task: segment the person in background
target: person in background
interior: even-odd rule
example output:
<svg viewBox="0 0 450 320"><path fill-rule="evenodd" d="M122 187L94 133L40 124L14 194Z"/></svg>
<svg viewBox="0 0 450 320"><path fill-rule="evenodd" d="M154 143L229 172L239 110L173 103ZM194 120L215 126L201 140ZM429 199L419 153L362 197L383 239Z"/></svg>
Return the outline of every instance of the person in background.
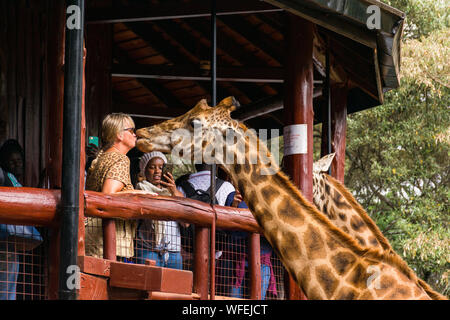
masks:
<svg viewBox="0 0 450 320"><path fill-rule="evenodd" d="M16 289L19 270L19 257L16 251L14 242L7 241L8 234L1 233L0 236L0 300L16 300ZM24 172L24 154L22 148L16 140L10 139L5 142L0 149L0 186L7 187L22 187Z"/></svg>
<svg viewBox="0 0 450 320"><path fill-rule="evenodd" d="M203 163L201 164L194 164L197 172L189 175L185 177L181 177L177 180L178 190L186 197L186 192L181 185L183 180L187 180L195 190L207 191L211 185L211 165ZM225 180L220 186L215 194L218 205L224 206L227 198L229 194L235 191L235 189L232 184ZM216 186L218 182L218 179L216 179Z"/></svg>
<svg viewBox="0 0 450 320"><path fill-rule="evenodd" d="M131 149L135 147L136 139L134 122L130 116L122 113L114 113L106 116L102 123L102 147L97 156L92 162L87 173L86 184L86 190L101 192L108 194L134 189L131 182L130 173L130 160L126 155ZM136 221L132 220L127 220L115 219L116 235L116 255L126 259L134 256L134 247L133 242L136 229ZM86 222L86 232L85 236L86 246L86 255L103 258L103 237L102 222L100 218L87 217Z"/></svg>
<svg viewBox="0 0 450 320"><path fill-rule="evenodd" d="M230 242L235 244L244 242L244 250L238 253L236 260L234 263L234 268L230 266L227 267L235 272L228 272L233 274L233 276L228 277L234 281L230 284L231 288L230 296L237 298L243 298L244 292L243 293L245 273L248 268L248 263L247 246L246 242L248 234L246 232L232 231L229 233L231 240ZM261 236L260 245L261 275L261 300L265 300L267 292L271 292L272 295L277 296L276 283L272 264L271 262L272 248L265 238ZM240 208L249 209L238 190L234 193L231 193L227 198L225 205Z"/></svg>
<svg viewBox="0 0 450 320"><path fill-rule="evenodd" d="M144 265L146 259L155 260L157 266L172 268L177 269L182 269L181 241L180 226L184 228L188 225L174 221L162 221L145 219L139 221L137 236L136 251L137 262ZM157 193L158 195L183 197L183 195L176 187L174 179L171 173L167 172L163 178L162 173L164 165L167 164L167 159L163 153L156 151L142 155L139 164L141 181L137 183L137 189ZM165 177L166 181L162 181Z"/></svg>

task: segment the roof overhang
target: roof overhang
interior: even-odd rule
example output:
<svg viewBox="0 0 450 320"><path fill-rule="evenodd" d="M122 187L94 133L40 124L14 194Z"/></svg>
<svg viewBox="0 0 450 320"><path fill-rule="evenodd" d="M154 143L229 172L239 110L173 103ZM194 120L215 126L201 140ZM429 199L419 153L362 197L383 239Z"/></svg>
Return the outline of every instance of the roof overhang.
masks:
<svg viewBox="0 0 450 320"><path fill-rule="evenodd" d="M384 93L399 86L400 58L401 35L402 35L405 16L403 12L378 1L372 0L264 0L264 1L310 21L327 30L345 37L347 41L356 42L355 46L362 46L366 47L365 53L366 59L370 61L370 67L373 72L373 79L369 79L372 84L373 90L368 89L363 86L358 86L361 90L357 90L358 97L352 98L352 90L349 94L349 100L363 105L350 107L353 112L375 106L383 103L383 97ZM374 5L379 8L380 29L369 29L367 21L375 13L368 8Z"/></svg>

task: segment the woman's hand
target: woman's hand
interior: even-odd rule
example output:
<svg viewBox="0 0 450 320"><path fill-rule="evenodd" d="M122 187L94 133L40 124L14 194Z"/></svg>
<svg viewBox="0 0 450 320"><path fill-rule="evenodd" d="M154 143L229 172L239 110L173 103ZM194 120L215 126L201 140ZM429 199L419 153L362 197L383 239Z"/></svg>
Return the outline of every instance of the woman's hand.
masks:
<svg viewBox="0 0 450 320"><path fill-rule="evenodd" d="M234 196L233 201L231 205L233 207L238 207L238 206L243 200L242 196L237 189L236 192Z"/></svg>
<svg viewBox="0 0 450 320"><path fill-rule="evenodd" d="M169 190L169 191L172 195L173 196L178 196L183 197L183 194L178 190L177 189L174 178L170 172L167 172L164 176L164 178L168 181L166 182L161 179L160 184Z"/></svg>

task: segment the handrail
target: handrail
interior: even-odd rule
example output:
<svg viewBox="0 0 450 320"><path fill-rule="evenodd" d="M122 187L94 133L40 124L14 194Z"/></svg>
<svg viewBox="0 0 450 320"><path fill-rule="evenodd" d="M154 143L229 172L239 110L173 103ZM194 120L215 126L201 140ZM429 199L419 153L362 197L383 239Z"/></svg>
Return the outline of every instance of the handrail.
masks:
<svg viewBox="0 0 450 320"><path fill-rule="evenodd" d="M253 216L249 210L215 205L214 208L209 204L194 200L180 197L155 196L129 193L106 194L92 191L84 191L84 200L85 216L104 218L139 219L174 220L195 224L198 228L195 239L196 247L195 259L197 264L194 274L194 290L205 300L208 296L207 279L202 276L207 272L208 251L207 247L208 237L208 232L206 228L211 227L214 217L214 209L217 215L216 225L219 229L245 231L250 233L249 250L249 265L251 287L250 298L255 299L260 298L260 271L259 236L262 232ZM0 223L54 227L59 227L59 213L61 194L60 190L53 190L33 188L16 188L0 187Z"/></svg>
<svg viewBox="0 0 450 320"><path fill-rule="evenodd" d="M104 218L141 219L174 220L191 223L201 226L207 227L211 225L214 214L212 207L208 204L195 200L178 197L155 196L130 194L131 193L106 195L102 193L91 191L84 191L85 216ZM60 205L60 190L53 190L33 188L16 188L0 187L0 223L56 227L58 220L57 212ZM216 227L223 229L245 231L255 233L263 233L251 213L248 209L241 209L230 207L217 206L214 207L217 213Z"/></svg>
<svg viewBox="0 0 450 320"><path fill-rule="evenodd" d="M86 191L85 194L86 207L85 215L94 217L109 218L136 219L141 219L146 218L160 220L175 220L194 224L205 227L210 227L214 216L214 211L210 205L199 201L180 197L157 196L130 194L116 194L106 195L98 192ZM241 209L216 205L215 208L217 215L216 227L223 229L245 231L249 232L262 233L262 231L251 213L248 209Z"/></svg>
<svg viewBox="0 0 450 320"><path fill-rule="evenodd" d="M6 187L0 187L0 223L23 225L48 226L57 226L57 221L58 217L57 213L60 203L61 190L51 190L34 188L20 187L22 188Z"/></svg>

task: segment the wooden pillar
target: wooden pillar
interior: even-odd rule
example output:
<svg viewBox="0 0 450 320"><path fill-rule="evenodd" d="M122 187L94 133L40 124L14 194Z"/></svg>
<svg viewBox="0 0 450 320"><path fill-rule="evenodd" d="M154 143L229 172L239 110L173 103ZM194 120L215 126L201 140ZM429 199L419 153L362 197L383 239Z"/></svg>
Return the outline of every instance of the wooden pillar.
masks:
<svg viewBox="0 0 450 320"><path fill-rule="evenodd" d="M86 132L85 102L85 93L86 83L85 79L86 55L86 48L84 45L83 68L83 77L82 98L81 121L80 156L80 174L79 178L80 183L79 200L79 209L78 232L78 256L85 256L85 236L84 213L85 208L84 195L85 170L86 156L85 148Z"/></svg>
<svg viewBox="0 0 450 320"><path fill-rule="evenodd" d="M331 166L332 174L336 179L342 183L344 183L345 167L346 134L347 124L347 87L331 86L332 107L331 111L332 119L331 127L332 131L332 141L331 145L332 149L336 154Z"/></svg>
<svg viewBox="0 0 450 320"><path fill-rule="evenodd" d="M343 85L332 84L330 92L331 94L331 152L335 152L336 154L331 166L331 175L342 183L344 183L345 167L346 134L347 124L347 97L348 91L347 86ZM326 118L322 123L322 139L321 156L327 155L327 131Z"/></svg>
<svg viewBox="0 0 450 320"><path fill-rule="evenodd" d="M199 295L201 300L208 300L208 268L209 252L208 248L209 244L209 228L195 226L194 253L194 262L193 285L193 291Z"/></svg>
<svg viewBox="0 0 450 320"><path fill-rule="evenodd" d="M49 4L48 42L48 91L49 117L47 131L47 161L46 166L51 188L56 189L61 189L62 160L63 108L64 86L64 53L65 31L65 7L64 2L54 1L50 1Z"/></svg>
<svg viewBox="0 0 450 320"><path fill-rule="evenodd" d="M260 246L260 235L256 233L251 233L248 240L249 250L248 249L249 254L248 259L249 266L250 284L250 299L255 300L261 300L261 269Z"/></svg>
<svg viewBox="0 0 450 320"><path fill-rule="evenodd" d="M65 1L49 1L48 16L48 37L47 50L48 54L47 73L48 83L46 87L48 100L48 114L47 129L46 168L50 188L55 189L61 189L62 160L63 108L64 84L64 54L65 32ZM59 250L60 234L59 229L53 229L50 236L49 259L49 272L48 299L58 299L59 275Z"/></svg>
<svg viewBox="0 0 450 320"><path fill-rule="evenodd" d="M285 143L284 169L308 200L312 201L312 178L313 156L313 64L312 56L313 50L313 23L288 13L288 32L286 40L287 46L287 52L285 82L284 110L285 126L284 131ZM290 276L287 285L289 299L304 299L306 298L293 279ZM291 155L288 148L291 148Z"/></svg>

